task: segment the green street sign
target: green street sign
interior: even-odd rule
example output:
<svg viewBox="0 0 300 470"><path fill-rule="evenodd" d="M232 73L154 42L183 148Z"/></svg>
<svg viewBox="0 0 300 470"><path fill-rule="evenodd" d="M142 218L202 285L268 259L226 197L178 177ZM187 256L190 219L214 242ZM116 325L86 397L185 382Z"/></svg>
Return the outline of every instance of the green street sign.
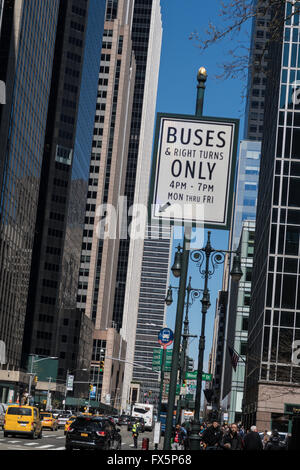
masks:
<svg viewBox="0 0 300 470"><path fill-rule="evenodd" d="M178 383L176 386L176 395L178 395L179 397L180 393L180 386ZM168 394L169 394L169 384L166 384L165 389L165 393Z"/></svg>
<svg viewBox="0 0 300 470"><path fill-rule="evenodd" d="M202 375L202 380L205 381L212 381L212 374L204 373Z"/></svg>
<svg viewBox="0 0 300 470"><path fill-rule="evenodd" d="M186 375L186 379L189 380L196 380L197 378L198 372L196 371L192 371L194 372L187 372ZM205 381L212 381L212 374L204 373L202 375L202 380Z"/></svg>
<svg viewBox="0 0 300 470"><path fill-rule="evenodd" d="M152 370L157 371L161 371L162 361L163 349L159 348L154 348L153 352L152 369ZM170 372L171 371L172 357L172 349L168 350L166 350L166 355L164 371L166 372Z"/></svg>

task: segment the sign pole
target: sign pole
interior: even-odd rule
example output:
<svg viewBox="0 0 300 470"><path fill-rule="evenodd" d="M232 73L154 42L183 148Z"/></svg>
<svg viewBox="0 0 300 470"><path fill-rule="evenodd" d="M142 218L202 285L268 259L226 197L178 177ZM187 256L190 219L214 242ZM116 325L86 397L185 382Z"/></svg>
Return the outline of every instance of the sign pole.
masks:
<svg viewBox="0 0 300 470"><path fill-rule="evenodd" d="M166 348L167 347L163 346L162 360L161 371L161 375L160 392L158 406L158 421L160 421L161 408L163 391L164 378L164 374L166 358Z"/></svg>
<svg viewBox="0 0 300 470"><path fill-rule="evenodd" d="M178 375L179 356L184 311L184 303L188 270L188 266L190 251L188 249L191 237L191 226L185 228L183 248L181 256L181 269L177 308L175 326L173 351L168 401L168 407L164 443L164 450L171 450L171 442L173 422L173 414L176 396L176 387ZM207 78L207 73L204 67L201 67L198 72L197 76L198 84L197 89L196 116L202 117L204 99L205 85Z"/></svg>

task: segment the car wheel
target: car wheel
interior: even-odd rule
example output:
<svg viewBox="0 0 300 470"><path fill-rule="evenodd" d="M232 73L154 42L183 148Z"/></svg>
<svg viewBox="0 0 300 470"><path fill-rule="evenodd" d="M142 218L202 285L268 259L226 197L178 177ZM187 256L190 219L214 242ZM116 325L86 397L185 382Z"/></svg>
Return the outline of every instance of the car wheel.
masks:
<svg viewBox="0 0 300 470"><path fill-rule="evenodd" d="M4 431L4 437L8 437L8 433Z"/></svg>

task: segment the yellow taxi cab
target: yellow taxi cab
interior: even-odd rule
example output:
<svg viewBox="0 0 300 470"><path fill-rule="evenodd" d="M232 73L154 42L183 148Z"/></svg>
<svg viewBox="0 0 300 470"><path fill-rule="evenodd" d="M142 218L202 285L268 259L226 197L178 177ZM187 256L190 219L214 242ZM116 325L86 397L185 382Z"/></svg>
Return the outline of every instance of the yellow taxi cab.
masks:
<svg viewBox="0 0 300 470"><path fill-rule="evenodd" d="M66 435L68 431L70 426L72 423L77 417L78 416L72 415L74 416L70 416L70 417L67 421L65 425L64 432L65 436Z"/></svg>
<svg viewBox="0 0 300 470"><path fill-rule="evenodd" d="M57 431L58 427L58 422L56 418L54 416L52 412L44 412L44 411L40 413L42 428L49 428L53 431Z"/></svg>
<svg viewBox="0 0 300 470"><path fill-rule="evenodd" d="M28 435L32 438L42 438L42 427L38 408L31 406L10 405L7 408L5 415L4 428L3 426L4 433L4 437L7 437L9 435Z"/></svg>

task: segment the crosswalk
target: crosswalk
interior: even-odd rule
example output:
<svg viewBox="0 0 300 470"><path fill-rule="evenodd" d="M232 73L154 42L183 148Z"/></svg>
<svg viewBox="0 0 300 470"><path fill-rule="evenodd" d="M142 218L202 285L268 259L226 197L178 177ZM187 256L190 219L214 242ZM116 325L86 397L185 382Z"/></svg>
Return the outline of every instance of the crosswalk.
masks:
<svg viewBox="0 0 300 470"><path fill-rule="evenodd" d="M62 446L60 441L66 437L64 436L58 436L54 437L53 435L43 435L43 439L37 441L31 442L27 442L20 440L22 439L17 440L5 439L0 439L0 445L2 444L7 446L14 445L20 449L20 447L30 450L65 450L65 445ZM50 438L54 439L50 445L49 443L45 444L44 438Z"/></svg>

